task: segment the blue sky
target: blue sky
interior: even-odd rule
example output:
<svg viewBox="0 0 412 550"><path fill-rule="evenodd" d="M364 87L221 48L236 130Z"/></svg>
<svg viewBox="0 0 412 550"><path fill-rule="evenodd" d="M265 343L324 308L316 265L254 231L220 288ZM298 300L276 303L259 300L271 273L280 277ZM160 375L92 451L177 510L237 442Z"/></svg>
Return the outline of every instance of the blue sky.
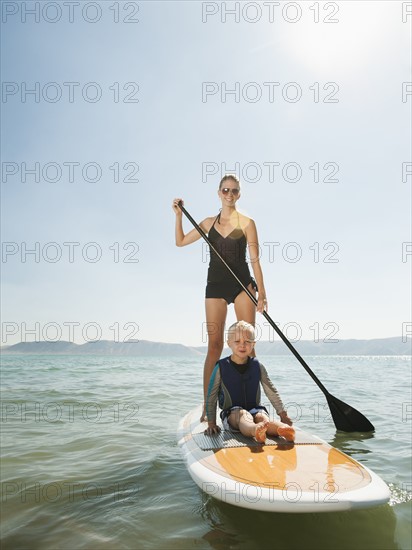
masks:
<svg viewBox="0 0 412 550"><path fill-rule="evenodd" d="M172 198L183 196L187 210L199 221L218 212L217 186L222 172L239 168L242 187L239 209L256 220L262 252L261 261L269 302L269 314L292 338L313 339L316 331L322 340L336 328L336 339L400 336L410 320L410 192L412 175L402 179L402 164L411 165L411 94L402 97L402 83L411 82L410 33L411 14L402 16L402 2L302 2L273 5L273 22L264 3L238 3L238 23L225 9L236 8L236 2L171 2L85 2L70 14L61 2L61 19L54 2L39 2L38 20L22 11L36 3L3 2L2 45L2 345L33 339L30 329L42 339L68 339L71 322L73 339L79 343L98 337L123 341L131 338L204 345L204 294L208 254L200 241L186 248L175 248ZM263 340L274 336L258 315ZM39 169L39 182L29 172L23 182L24 167ZM319 6L319 23L314 21L313 5ZM38 82L39 97L27 94ZM216 92L205 96L205 83ZM239 97L223 91L238 88ZM228 323L234 320L233 308L229 308ZM318 165L320 181L313 180ZM124 23L126 16L139 22ZM113 21L118 7L119 23ZM36 254L23 253L36 248Z"/></svg>

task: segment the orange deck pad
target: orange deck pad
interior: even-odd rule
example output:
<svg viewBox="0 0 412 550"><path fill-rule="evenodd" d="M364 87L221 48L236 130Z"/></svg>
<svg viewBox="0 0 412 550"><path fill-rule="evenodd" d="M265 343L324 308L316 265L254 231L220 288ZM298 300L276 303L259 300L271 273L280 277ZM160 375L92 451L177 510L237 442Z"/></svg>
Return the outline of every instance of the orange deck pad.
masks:
<svg viewBox="0 0 412 550"><path fill-rule="evenodd" d="M320 445L296 445L285 448L266 446L259 448L248 447L220 449L201 459L210 469L223 476L246 484L282 490L293 484L297 485L302 491L316 491L333 493L337 492L341 493L361 488L369 484L371 480L369 473L358 463L343 453L327 444Z"/></svg>

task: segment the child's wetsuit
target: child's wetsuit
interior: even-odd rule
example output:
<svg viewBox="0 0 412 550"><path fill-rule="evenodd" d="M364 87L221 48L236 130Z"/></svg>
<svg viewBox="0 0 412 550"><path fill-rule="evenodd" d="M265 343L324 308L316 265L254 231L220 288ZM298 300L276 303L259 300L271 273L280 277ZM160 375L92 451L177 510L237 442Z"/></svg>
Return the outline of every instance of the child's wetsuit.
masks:
<svg viewBox="0 0 412 550"><path fill-rule="evenodd" d="M284 410L284 406L280 397L276 389L271 381L265 368L256 358L249 357L246 364L240 365L232 361L230 357L226 357L217 362L210 379L207 396L206 407L206 412L208 420L212 422L216 422L216 404L219 399L219 406L222 410L221 415L222 419L228 416L232 408L239 407L249 411L260 409L267 410L261 404L261 398L260 383L266 395L278 414Z"/></svg>

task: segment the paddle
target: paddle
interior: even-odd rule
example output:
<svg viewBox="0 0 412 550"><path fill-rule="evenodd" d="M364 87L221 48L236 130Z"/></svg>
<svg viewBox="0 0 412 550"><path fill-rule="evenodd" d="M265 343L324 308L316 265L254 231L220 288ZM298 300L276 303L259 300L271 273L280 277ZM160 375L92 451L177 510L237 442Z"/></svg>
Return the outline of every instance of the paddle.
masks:
<svg viewBox="0 0 412 550"><path fill-rule="evenodd" d="M374 431L374 427L368 419L361 413L349 405L338 399L328 392L326 388L312 371L304 360L271 318L265 310L261 315L263 315L296 358L305 369L324 394L328 403L334 423L337 429L346 432L367 432ZM244 290L255 305L258 303L256 299L253 295L243 284L237 276L228 265L210 241L208 237L179 201L179 207L192 224L208 244L213 251Z"/></svg>

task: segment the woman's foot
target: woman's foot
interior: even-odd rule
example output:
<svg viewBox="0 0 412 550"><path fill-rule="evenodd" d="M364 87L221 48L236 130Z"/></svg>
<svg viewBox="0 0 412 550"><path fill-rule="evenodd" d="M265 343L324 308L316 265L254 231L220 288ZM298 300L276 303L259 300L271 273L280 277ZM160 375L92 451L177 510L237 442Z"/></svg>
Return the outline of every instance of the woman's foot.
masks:
<svg viewBox="0 0 412 550"><path fill-rule="evenodd" d="M286 440L294 442L295 438L295 429L291 426L285 424L283 425L278 427L277 429L278 435L284 437Z"/></svg>

